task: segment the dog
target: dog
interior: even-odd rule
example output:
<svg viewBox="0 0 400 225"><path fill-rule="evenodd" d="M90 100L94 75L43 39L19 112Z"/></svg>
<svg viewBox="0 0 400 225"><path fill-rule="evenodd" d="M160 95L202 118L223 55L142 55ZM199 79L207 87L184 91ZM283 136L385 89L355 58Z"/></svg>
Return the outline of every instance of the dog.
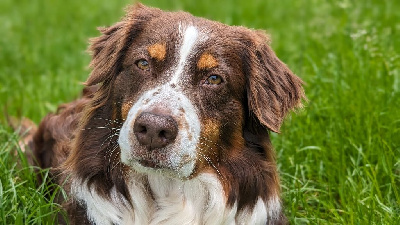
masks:
<svg viewBox="0 0 400 225"><path fill-rule="evenodd" d="M282 211L279 180L274 153L269 136L270 132L279 132L283 120L288 112L300 106L305 98L302 80L291 72L285 64L279 60L269 45L269 38L264 32L239 26L229 26L218 22L196 17L184 12L167 12L137 4L128 8L126 16L119 22L109 27L100 29L102 35L91 40L90 50L92 55L90 66L92 70L81 98L60 106L56 113L47 115L37 128L31 130L27 141L38 165L43 168L51 168L53 181L63 186L68 196L66 200L61 199L71 224L285 224L287 220Z"/></svg>

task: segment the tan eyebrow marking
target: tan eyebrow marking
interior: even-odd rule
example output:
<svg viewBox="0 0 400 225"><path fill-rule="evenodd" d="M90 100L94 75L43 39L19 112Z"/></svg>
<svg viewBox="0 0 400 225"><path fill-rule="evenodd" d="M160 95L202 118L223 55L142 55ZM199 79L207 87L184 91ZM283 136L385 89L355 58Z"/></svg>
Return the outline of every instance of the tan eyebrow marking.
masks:
<svg viewBox="0 0 400 225"><path fill-rule="evenodd" d="M157 61L161 61L165 59L166 53L166 44L164 43L157 43L148 47L147 49L151 57L156 59Z"/></svg>
<svg viewBox="0 0 400 225"><path fill-rule="evenodd" d="M218 62L217 61L212 55L208 53L203 53L205 54L202 54L197 64L198 69L210 69L215 67L218 66Z"/></svg>

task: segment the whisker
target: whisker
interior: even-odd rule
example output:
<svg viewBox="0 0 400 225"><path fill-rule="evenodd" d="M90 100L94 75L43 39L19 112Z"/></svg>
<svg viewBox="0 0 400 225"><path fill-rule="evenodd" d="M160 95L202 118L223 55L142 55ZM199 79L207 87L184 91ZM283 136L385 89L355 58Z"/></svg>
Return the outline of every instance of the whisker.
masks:
<svg viewBox="0 0 400 225"><path fill-rule="evenodd" d="M107 152L109 156L110 159L111 157L114 152L119 146L116 141L113 148L112 146L112 150L111 151L109 150L110 148L107 149Z"/></svg>
<svg viewBox="0 0 400 225"><path fill-rule="evenodd" d="M110 143L113 142L111 140L115 137L118 136L119 136L119 132L113 132L115 133L110 133L110 135L108 135L108 137L102 142L101 146L102 148L104 144L109 140L110 140L109 144Z"/></svg>
<svg viewBox="0 0 400 225"><path fill-rule="evenodd" d="M202 137L202 135L199 139L200 141L202 140L210 143L222 149L222 150L226 150L224 147L216 142L209 139L205 137ZM209 147L210 147L210 146L203 142L200 142L201 143Z"/></svg>
<svg viewBox="0 0 400 225"><path fill-rule="evenodd" d="M116 130L120 130L121 128L108 127L102 126L98 126L100 127L88 127L80 129L82 130L86 130L99 129L103 129Z"/></svg>
<svg viewBox="0 0 400 225"><path fill-rule="evenodd" d="M208 164L213 167L221 178L223 181L224 179L224 178L220 171L214 164L210 158L201 153L200 152L199 150L198 154L204 159L205 159Z"/></svg>
<svg viewBox="0 0 400 225"><path fill-rule="evenodd" d="M95 117L94 119L103 120L113 122L125 121L125 119L112 119L114 120L111 119L99 117Z"/></svg>
<svg viewBox="0 0 400 225"><path fill-rule="evenodd" d="M110 169L110 172L116 168L117 166L121 164L120 160L119 162L118 160L117 163L114 163L113 167ZM116 155L114 159L118 157L117 156L117 155ZM114 160L112 161L114 162L116 161Z"/></svg>

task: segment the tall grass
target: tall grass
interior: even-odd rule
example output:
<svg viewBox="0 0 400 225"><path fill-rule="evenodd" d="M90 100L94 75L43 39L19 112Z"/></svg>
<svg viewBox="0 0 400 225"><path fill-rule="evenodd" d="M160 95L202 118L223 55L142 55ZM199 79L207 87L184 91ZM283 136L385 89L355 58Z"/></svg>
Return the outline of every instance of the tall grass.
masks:
<svg viewBox="0 0 400 225"><path fill-rule="evenodd" d="M61 208L57 204L53 203L58 193L62 194L58 186L49 182L48 175L48 170L43 170L38 174L43 177L44 182L40 184L37 182L36 175L37 173L28 163L25 155L18 146L18 136L10 132L4 127L0 125L0 207L0 224L13 224L17 225L30 224L55 224L58 213L62 213Z"/></svg>
<svg viewBox="0 0 400 225"><path fill-rule="evenodd" d="M286 213L292 224L400 224L400 22L400 2L387 0L370 0L358 1L288 0L210 1L164 1L148 0L144 3L170 10L182 9L196 15L234 25L242 25L259 29L266 29L272 36L272 47L283 61L306 82L305 91L310 101L302 111L292 114L285 122L280 135L272 134L282 181L282 192ZM95 27L109 25L119 20L123 13L123 9L130 1L99 1L1 0L0 8L0 106L7 107L8 114L28 117L37 122L49 111L54 111L58 104L69 101L77 96L89 72L87 68L90 58L85 52L88 38L99 35ZM31 169L17 146L17 137L2 123L0 130L0 224L53 224L55 212L60 209L52 201L54 197L47 195L49 185L38 185Z"/></svg>

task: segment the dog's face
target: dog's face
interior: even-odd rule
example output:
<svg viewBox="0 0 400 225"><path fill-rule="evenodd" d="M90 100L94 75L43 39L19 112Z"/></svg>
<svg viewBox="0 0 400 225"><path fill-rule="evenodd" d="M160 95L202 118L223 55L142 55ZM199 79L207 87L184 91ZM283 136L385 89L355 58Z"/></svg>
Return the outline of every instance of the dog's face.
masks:
<svg viewBox="0 0 400 225"><path fill-rule="evenodd" d="M175 17L160 17L150 22L132 45L124 61L124 72L116 79L114 90L121 89L118 93L122 103L122 117L126 119L120 133L119 140L122 162L135 167L139 171L155 168L171 172L181 177L187 177L192 174L198 161L211 160L216 161L222 146L226 146L234 142L243 145L241 134L244 108L242 104L244 94L245 78L239 66L237 47L234 43L228 44L220 42L234 38L225 35L220 24L211 23L201 20L194 20L185 14ZM227 137L234 137L236 141L230 140L226 143L221 143L220 136ZM215 31L210 33L214 26Z"/></svg>
<svg viewBox="0 0 400 225"><path fill-rule="evenodd" d="M265 127L277 132L284 116L290 109L299 104L303 95L301 80L291 73L283 63L279 60L268 46L266 36L259 32L240 27L234 27L195 17L185 13L171 13L136 5L122 22L103 30L104 35L94 40L92 47L93 52L92 73L86 84L91 85L101 83L113 102L113 119L120 119L124 121L120 130L118 142L120 149L121 162L134 170L147 173L158 172L183 179L187 179L205 171L215 170L219 163L225 159L241 154L241 150L249 141L244 132L251 133L250 138L257 135L259 127Z"/></svg>

